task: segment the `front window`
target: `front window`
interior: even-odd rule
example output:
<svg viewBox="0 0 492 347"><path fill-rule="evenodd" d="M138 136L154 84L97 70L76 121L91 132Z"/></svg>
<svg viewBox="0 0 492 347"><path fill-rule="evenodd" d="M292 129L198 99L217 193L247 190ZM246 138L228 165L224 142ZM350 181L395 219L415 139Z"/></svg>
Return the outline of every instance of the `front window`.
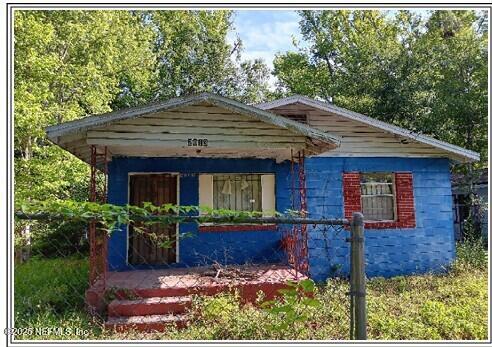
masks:
<svg viewBox="0 0 492 347"><path fill-rule="evenodd" d="M361 198L362 212L366 220L375 221L394 221L396 216L394 180L394 175L390 173L361 173Z"/></svg>
<svg viewBox="0 0 492 347"><path fill-rule="evenodd" d="M213 209L225 209L241 211L262 211L262 192L261 175L257 174L215 174L213 177Z"/></svg>

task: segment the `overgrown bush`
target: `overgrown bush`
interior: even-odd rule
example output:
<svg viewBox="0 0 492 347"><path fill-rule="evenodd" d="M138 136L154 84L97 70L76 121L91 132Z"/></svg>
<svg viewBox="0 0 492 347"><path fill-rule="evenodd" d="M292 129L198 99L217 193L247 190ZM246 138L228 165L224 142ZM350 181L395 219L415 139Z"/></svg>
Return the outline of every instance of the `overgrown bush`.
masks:
<svg viewBox="0 0 492 347"><path fill-rule="evenodd" d="M488 258L486 249L485 244L483 240L479 238L475 238L473 239L466 239L462 242L457 243L456 248L457 255L455 265L454 263L453 269L456 271L473 269L482 270L486 270L488 266Z"/></svg>
<svg viewBox="0 0 492 347"><path fill-rule="evenodd" d="M87 223L70 221L66 222L54 222L42 225L40 224L36 224L33 229L31 242L33 255L39 255L45 257L65 257L73 255L88 254Z"/></svg>

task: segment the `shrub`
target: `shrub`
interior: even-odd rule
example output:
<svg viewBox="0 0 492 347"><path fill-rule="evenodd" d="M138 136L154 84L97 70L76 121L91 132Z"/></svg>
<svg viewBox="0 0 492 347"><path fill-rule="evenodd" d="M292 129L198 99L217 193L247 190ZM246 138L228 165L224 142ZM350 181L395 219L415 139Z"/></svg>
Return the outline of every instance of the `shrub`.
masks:
<svg viewBox="0 0 492 347"><path fill-rule="evenodd" d="M481 239L466 239L465 241L457 243L456 250L457 254L457 258L453 268L456 272L462 270L467 271L471 269L482 270L487 269L488 265L488 259L487 254L484 243Z"/></svg>
<svg viewBox="0 0 492 347"><path fill-rule="evenodd" d="M51 223L44 225L36 225L33 229L31 244L32 244L32 255L40 255L44 257L66 257L71 255L84 254L84 255L88 253L88 242L86 236L87 224L83 222L61 222L56 223Z"/></svg>

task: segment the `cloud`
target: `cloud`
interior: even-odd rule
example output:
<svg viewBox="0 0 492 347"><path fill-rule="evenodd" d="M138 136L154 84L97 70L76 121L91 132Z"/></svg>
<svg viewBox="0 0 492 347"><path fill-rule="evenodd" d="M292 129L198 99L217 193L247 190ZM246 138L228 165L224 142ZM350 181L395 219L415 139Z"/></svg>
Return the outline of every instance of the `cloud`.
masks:
<svg viewBox="0 0 492 347"><path fill-rule="evenodd" d="M276 53L280 53L295 49L292 42L294 37L298 40L302 37L299 28L299 15L293 11L253 11L249 10L247 11L236 11L234 17L235 31L228 34L228 38L229 42L233 42L238 34L243 43L242 60L256 59L261 57L270 69L273 69L273 60ZM276 80L272 75L269 85L273 86Z"/></svg>

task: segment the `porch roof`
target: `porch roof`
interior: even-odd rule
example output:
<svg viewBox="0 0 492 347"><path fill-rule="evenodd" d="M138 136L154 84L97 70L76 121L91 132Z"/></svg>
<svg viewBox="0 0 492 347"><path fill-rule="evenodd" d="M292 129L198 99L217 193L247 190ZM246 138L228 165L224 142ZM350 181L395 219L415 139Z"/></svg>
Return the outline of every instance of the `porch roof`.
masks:
<svg viewBox="0 0 492 347"><path fill-rule="evenodd" d="M247 105L231 99L209 93L198 94L116 111L100 115L94 115L48 127L46 131L50 140L83 160L90 162L90 145L95 145L99 148L106 146L110 155L133 156L200 157L227 157L231 158L246 157L274 158L280 161L290 158L291 150L305 150L308 155L318 154L340 146L340 138L304 124L253 106Z"/></svg>

